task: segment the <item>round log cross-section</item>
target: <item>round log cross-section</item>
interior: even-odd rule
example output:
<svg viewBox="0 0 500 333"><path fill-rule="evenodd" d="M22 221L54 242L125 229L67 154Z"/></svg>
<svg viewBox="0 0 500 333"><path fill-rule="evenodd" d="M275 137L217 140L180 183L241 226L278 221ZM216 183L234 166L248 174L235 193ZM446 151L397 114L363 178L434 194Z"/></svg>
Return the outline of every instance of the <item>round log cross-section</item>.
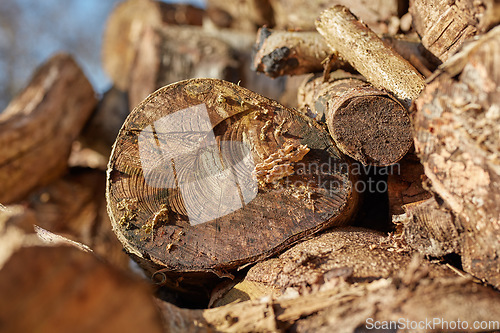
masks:
<svg viewBox="0 0 500 333"><path fill-rule="evenodd" d="M395 98L385 91L376 88L365 81L362 77L339 70L331 74L327 82L321 77L311 77L305 81L299 91L298 98L300 110L318 120L326 122L330 133L340 151L365 165L386 166L396 163L403 158L412 146L413 142L410 116L404 106Z"/></svg>
<svg viewBox="0 0 500 333"><path fill-rule="evenodd" d="M107 191L108 209L115 232L127 251L154 275L156 269L169 277L182 275L183 284L188 276L205 277L214 273L220 276L242 266L275 254L307 235L329 227L348 223L357 203L357 195L352 188L354 180L349 173L349 163L340 155L328 133L313 120L275 102L234 84L214 79L193 79L176 83L157 90L135 108L125 122L114 145L108 168Z"/></svg>

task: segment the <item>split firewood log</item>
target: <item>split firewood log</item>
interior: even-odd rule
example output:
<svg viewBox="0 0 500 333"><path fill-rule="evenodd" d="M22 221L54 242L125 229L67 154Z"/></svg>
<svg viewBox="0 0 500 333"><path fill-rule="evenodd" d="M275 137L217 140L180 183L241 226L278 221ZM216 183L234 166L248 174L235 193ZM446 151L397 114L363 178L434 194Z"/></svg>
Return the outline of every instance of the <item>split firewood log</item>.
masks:
<svg viewBox="0 0 500 333"><path fill-rule="evenodd" d="M35 226L39 227L90 247L98 255L117 267L128 268L129 260L128 256L123 253L123 248L112 231L110 222L106 211L105 192L105 176L104 171L95 169L71 168L65 176L35 191L17 205L7 205L2 218L7 223L15 226L27 233L32 233Z"/></svg>
<svg viewBox="0 0 500 333"><path fill-rule="evenodd" d="M113 11L108 19L103 37L102 58L103 68L109 76L116 87L120 90L127 91L130 83L130 74L139 45L143 31L145 26L160 27L162 23L161 15L158 3L150 0L128 0L118 5Z"/></svg>
<svg viewBox="0 0 500 333"><path fill-rule="evenodd" d="M360 21L344 6L334 6L324 11L316 21L317 30L325 37L329 46L348 62L371 83L376 87L386 89L394 94L407 107L418 96L425 86L424 79L413 66L379 38L376 34Z"/></svg>
<svg viewBox="0 0 500 333"><path fill-rule="evenodd" d="M78 65L70 55L60 54L54 56L38 69L27 86L7 107L0 115L0 145L2 149L0 155L0 202L6 204L20 200L36 188L44 185L61 176L66 171L68 158L73 142L80 132L95 107L97 102L93 88Z"/></svg>
<svg viewBox="0 0 500 333"><path fill-rule="evenodd" d="M185 27L171 27L160 29L145 29L131 74L133 79L130 86L129 95L129 103L132 108L143 100L146 96L164 85L191 78L214 78L223 79L235 83L273 99L278 99L283 93L285 89L285 80L273 80L251 70L251 51L255 35L230 29L213 29L183 26Z"/></svg>
<svg viewBox="0 0 500 333"><path fill-rule="evenodd" d="M386 92L375 88L361 77L341 71L337 71L330 75L327 82L320 76L310 76L299 90L299 110L319 121L326 122L330 133L338 148L345 154L366 165L385 166L398 162L409 150L413 143L410 117L404 106L395 98Z"/></svg>
<svg viewBox="0 0 500 333"><path fill-rule="evenodd" d="M73 240L83 243L91 247L96 254L118 267L127 268L129 263L127 256L123 253L121 245L112 232L110 220L106 210L105 193L105 175L103 171L94 169L72 168L65 176L33 193L24 203L27 209L33 211L36 219L36 225L58 234L62 234Z"/></svg>
<svg viewBox="0 0 500 333"><path fill-rule="evenodd" d="M483 33L500 22L500 5L497 1L491 0L482 0L478 1L468 0L449 2L436 2L432 0L411 0L409 10L412 16L413 25L419 35L421 36L423 45L442 61L446 61L450 56L456 52L465 41L475 35Z"/></svg>
<svg viewBox="0 0 500 333"><path fill-rule="evenodd" d="M89 147L102 155L108 160L112 145L115 140L119 130L129 113L128 94L113 85L109 90L104 93L96 108L85 125L78 140L82 142L84 146Z"/></svg>
<svg viewBox="0 0 500 333"><path fill-rule="evenodd" d="M496 27L476 41L470 43L441 66L421 96L416 102L415 131L415 146L423 164L425 172L431 183L431 190L439 195L453 213L453 223L461 234L461 251L464 270L500 288L500 194L500 105L499 92L500 82L500 73L498 65L500 52L500 27Z"/></svg>
<svg viewBox="0 0 500 333"><path fill-rule="evenodd" d="M350 164L340 155L328 133L313 120L293 110L234 84L214 79L193 79L173 84L156 91L134 109L122 128L114 146L108 169L107 192L108 209L115 232L127 251L142 265L150 276L171 287L190 286L184 290L192 292L208 287L210 278L228 276L234 270L277 253L303 237L331 226L348 223L356 209L358 194L351 188L357 178L348 172Z"/></svg>

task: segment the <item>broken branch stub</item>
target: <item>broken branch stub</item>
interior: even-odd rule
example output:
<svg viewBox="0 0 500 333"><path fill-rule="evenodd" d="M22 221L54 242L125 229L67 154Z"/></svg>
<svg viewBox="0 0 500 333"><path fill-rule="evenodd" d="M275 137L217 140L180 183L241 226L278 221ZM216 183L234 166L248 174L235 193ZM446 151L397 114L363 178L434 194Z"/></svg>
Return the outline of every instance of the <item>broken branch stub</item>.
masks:
<svg viewBox="0 0 500 333"><path fill-rule="evenodd" d="M355 180L349 173L349 164L338 151L329 135L313 120L295 111L237 85L217 79L191 79L163 87L152 94L135 108L127 119L116 140L108 167L107 194L108 211L116 234L125 247L151 275L162 268L162 282L187 286L193 290L211 277L226 276L228 272L279 252L303 237L331 226L345 224L350 220L357 203L357 195L352 186Z"/></svg>
<svg viewBox="0 0 500 333"><path fill-rule="evenodd" d="M338 5L325 10L316 21L317 30L324 36L331 48L335 50L372 84L378 88L383 88L393 93L408 107L413 99L417 98L425 86L424 79L412 65L386 44L370 29L356 18L346 7Z"/></svg>

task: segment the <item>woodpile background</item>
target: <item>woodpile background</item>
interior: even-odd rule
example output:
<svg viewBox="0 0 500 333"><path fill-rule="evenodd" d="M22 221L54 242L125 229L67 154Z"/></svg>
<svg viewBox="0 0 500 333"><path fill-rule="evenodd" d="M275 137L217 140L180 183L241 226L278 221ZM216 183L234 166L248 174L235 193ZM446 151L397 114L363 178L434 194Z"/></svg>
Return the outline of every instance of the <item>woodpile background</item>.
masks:
<svg viewBox="0 0 500 333"><path fill-rule="evenodd" d="M439 2L427 0L351 1L243 0L235 2L208 0L206 9L147 0L125 0L114 9L103 33L102 64L114 85L99 98L72 55L58 53L41 65L25 88L0 115L0 332L132 332L136 331L161 332L360 332L373 328L373 323L399 322L399 331L500 331L500 26L500 4L494 0ZM350 225L286 236L284 245L241 265L235 264L206 281L204 276L143 270L129 258L113 229L105 196L107 165L113 145L129 113L151 93L166 85L193 78L211 78L229 81L256 93L254 101L279 104L301 113L294 126L308 126L331 135L331 141L351 167L349 178L361 184L379 186L376 190L356 189L348 210ZM314 209L314 196L303 195L299 199ZM438 318L436 326L411 326ZM325 223L335 218L325 212ZM459 321L463 326L444 326Z"/></svg>

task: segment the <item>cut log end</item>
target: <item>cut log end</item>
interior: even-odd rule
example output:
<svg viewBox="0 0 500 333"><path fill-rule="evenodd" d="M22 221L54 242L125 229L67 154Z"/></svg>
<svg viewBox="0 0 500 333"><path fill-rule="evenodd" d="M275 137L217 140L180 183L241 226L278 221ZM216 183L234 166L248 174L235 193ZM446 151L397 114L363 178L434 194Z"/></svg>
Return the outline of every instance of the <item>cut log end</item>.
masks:
<svg viewBox="0 0 500 333"><path fill-rule="evenodd" d="M246 89L222 80L208 79L193 79L172 84L155 92L132 111L121 130L114 147L109 166L107 192L108 207L116 233L128 251L136 255L146 268L150 259L149 272L163 268L177 277L180 273L202 273L208 276L219 275L277 253L302 237L331 226L346 224L353 213L357 202L357 195L351 186L353 180L348 173L349 166L335 147L327 132L310 119ZM204 281L198 274L196 283Z"/></svg>
<svg viewBox="0 0 500 333"><path fill-rule="evenodd" d="M393 96L372 86L360 77L339 70L331 74L329 80L325 83L322 77L308 78L300 89L299 96L299 109L303 112L320 121L326 121L329 131L337 146L343 153L366 165L385 166L396 163L408 152L412 145L412 138L411 121L408 113L404 106Z"/></svg>
<svg viewBox="0 0 500 333"><path fill-rule="evenodd" d="M395 100L387 96L380 95L354 97L347 100L328 121L330 133L340 149L350 156L365 164L385 166L398 162L408 151L412 145L411 124L408 114L403 106Z"/></svg>

